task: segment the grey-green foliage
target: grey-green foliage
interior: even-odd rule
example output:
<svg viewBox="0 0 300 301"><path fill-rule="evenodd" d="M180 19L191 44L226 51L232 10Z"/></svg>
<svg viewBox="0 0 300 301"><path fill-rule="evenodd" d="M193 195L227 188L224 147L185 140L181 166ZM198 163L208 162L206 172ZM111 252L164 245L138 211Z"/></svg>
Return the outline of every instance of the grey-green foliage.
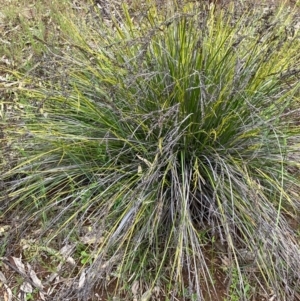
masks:
<svg viewBox="0 0 300 301"><path fill-rule="evenodd" d="M174 291L183 291L187 280L191 295L197 295L199 300L213 287L214 276L206 259L207 241L202 235L203 231L223 242L239 277L241 296L248 296L242 285L254 280L277 293L281 300L291 300L298 285L300 266L300 254L293 230L287 225L286 216L299 214L298 179L292 168L298 170L299 129L295 122L299 96L299 85L296 78L299 62L299 42L298 31L292 37L285 32L292 19L283 10L274 16L256 11L247 11L239 16L233 7L226 11L204 10L193 5L176 4L173 12L157 11L153 5L140 19L132 19L126 5L120 15L123 19L113 18L113 22L82 25L79 32L74 24L70 24L70 50L61 52L61 62L67 66L67 81L46 81L36 88L29 86L20 89L25 109L24 126L6 134L27 137L15 142L20 157L15 168L3 174L8 198L2 197L1 201L6 204L5 218L17 210L23 210L26 224L39 221L42 213L47 215L44 235L60 236L67 229L65 243L76 236L84 224L91 223L97 233L97 242L94 248L95 260L88 268L84 297L94 284L112 271L117 275L119 285L139 279L152 288L158 284L168 286L167 295ZM252 268L257 277L249 281L242 265L241 249L254 253Z"/></svg>

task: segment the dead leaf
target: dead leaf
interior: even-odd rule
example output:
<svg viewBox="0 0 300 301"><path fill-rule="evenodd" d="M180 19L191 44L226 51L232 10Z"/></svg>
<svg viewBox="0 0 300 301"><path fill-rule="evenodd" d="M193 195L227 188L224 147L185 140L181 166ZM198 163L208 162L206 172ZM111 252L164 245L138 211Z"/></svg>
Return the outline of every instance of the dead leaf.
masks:
<svg viewBox="0 0 300 301"><path fill-rule="evenodd" d="M50 276L49 274L47 282L49 283L54 281L55 280L59 281L59 276L58 272L62 269L63 265L63 262L60 262L58 266L56 268L56 272L53 272Z"/></svg>
<svg viewBox="0 0 300 301"><path fill-rule="evenodd" d="M66 245L62 247L59 251L60 254L65 258L67 258L72 252L75 246L74 244L72 245Z"/></svg>
<svg viewBox="0 0 300 301"><path fill-rule="evenodd" d="M30 278L32 279L33 283L38 289L42 290L45 287L42 284L41 280L38 278L35 272L32 268L29 263L27 263L27 267L29 274Z"/></svg>
<svg viewBox="0 0 300 301"><path fill-rule="evenodd" d="M18 258L11 256L10 255L9 260L13 265L14 262L14 264L21 274L22 273L24 275L26 275L24 263L23 265L21 258Z"/></svg>
<svg viewBox="0 0 300 301"><path fill-rule="evenodd" d="M78 289L81 289L83 286L85 282L86 277L85 274L86 276L85 270L83 270L80 276L78 287Z"/></svg>
<svg viewBox="0 0 300 301"><path fill-rule="evenodd" d="M146 291L142 296L140 300L143 301L148 301L150 298L152 294L152 290L150 289Z"/></svg>
<svg viewBox="0 0 300 301"><path fill-rule="evenodd" d="M76 266L76 262L73 257L68 257L66 260L66 262L73 266Z"/></svg>
<svg viewBox="0 0 300 301"><path fill-rule="evenodd" d="M49 287L46 294L50 296L50 294L51 296L56 289L57 289L57 285L53 285Z"/></svg>
<svg viewBox="0 0 300 301"><path fill-rule="evenodd" d="M40 299L43 301L47 300L45 298L45 294L43 292L39 292Z"/></svg>
<svg viewBox="0 0 300 301"><path fill-rule="evenodd" d="M224 255L224 256L221 257L222 267L224 269L225 269L229 268L232 264L232 263L229 257L228 257Z"/></svg>
<svg viewBox="0 0 300 301"><path fill-rule="evenodd" d="M0 280L3 284L7 284L7 280L4 274L0 271Z"/></svg>
<svg viewBox="0 0 300 301"><path fill-rule="evenodd" d="M66 262L73 266L77 265L76 264L75 260L70 256L69 256L72 252L75 247L75 245L73 244L71 245L66 245L60 249L59 253L61 254L64 259L66 259Z"/></svg>
<svg viewBox="0 0 300 301"><path fill-rule="evenodd" d="M7 301L11 301L12 299L12 292L10 288L5 284L4 285L4 286L6 290L6 292L4 294L4 300Z"/></svg>
<svg viewBox="0 0 300 301"><path fill-rule="evenodd" d="M153 289L153 292L156 297L158 297L160 292L160 287L159 286L155 286Z"/></svg>
<svg viewBox="0 0 300 301"><path fill-rule="evenodd" d="M32 293L33 289L30 283L29 282L25 282L20 286L20 290L24 292L25 293Z"/></svg>
<svg viewBox="0 0 300 301"><path fill-rule="evenodd" d="M276 296L274 293L273 297L272 295L270 299L269 297L269 301L275 301L276 300Z"/></svg>
<svg viewBox="0 0 300 301"><path fill-rule="evenodd" d="M139 287L139 281L135 280L137 281L134 281L132 285L131 290L134 296L137 296Z"/></svg>

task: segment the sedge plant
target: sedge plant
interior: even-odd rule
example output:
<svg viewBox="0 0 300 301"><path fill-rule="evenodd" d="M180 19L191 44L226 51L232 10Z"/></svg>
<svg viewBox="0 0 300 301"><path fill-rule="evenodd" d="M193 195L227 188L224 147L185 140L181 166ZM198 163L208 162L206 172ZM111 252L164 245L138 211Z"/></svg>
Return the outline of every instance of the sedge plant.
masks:
<svg viewBox="0 0 300 301"><path fill-rule="evenodd" d="M22 211L19 235L25 235L32 224L39 223L42 228L38 235L52 243L66 245L79 236L82 228L88 224L96 235L87 261L74 272L74 279L85 279L84 285L63 287L56 294L56 298L66 298L74 293L85 301L95 285L103 285L114 277L116 293L131 295L125 288L139 281L141 301L148 299L158 290L168 298L184 295L185 299L216 300L215 278L206 255L214 245L208 243L213 236L223 247L236 273L235 281L240 290L240 301L249 298L249 283L275 294L281 300L293 300L299 292L300 252L295 230L288 225L288 218L296 219L299 214L299 155L300 129L296 122L299 98L299 32L293 26L293 15L282 8L269 12L253 9L240 12L231 4L225 10L194 4L174 2L171 9L159 9L152 1L146 1L142 12L133 11L125 4L109 17L97 11L98 19L79 25L70 21L65 28L69 37L61 54L50 49L48 55L60 60L66 71L55 74L57 80L38 82L38 74L24 74L24 85L19 87L20 101L24 108L21 125L6 130L5 135L15 137L12 147L17 154L11 168L1 176L6 188L1 196L2 216L7 218Z"/></svg>

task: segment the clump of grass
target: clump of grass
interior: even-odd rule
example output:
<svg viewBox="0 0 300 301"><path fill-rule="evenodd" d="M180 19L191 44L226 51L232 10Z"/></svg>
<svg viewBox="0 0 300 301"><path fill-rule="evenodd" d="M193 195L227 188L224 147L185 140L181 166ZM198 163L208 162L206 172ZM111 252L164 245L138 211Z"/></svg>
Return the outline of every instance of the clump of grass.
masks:
<svg viewBox="0 0 300 301"><path fill-rule="evenodd" d="M66 245L80 234L81 229L88 224L97 233L91 256L78 276L86 274L84 289L76 292L84 299L95 284L104 284L108 276L117 278L116 290L124 293L124 287L138 281L144 285L140 291L145 299L156 287L167 288L165 294L169 297L182 294L188 285L189 295L203 300L205 294L214 300L214 276L206 259L208 237L215 237L226 251L236 272L242 299L248 296L249 283L255 282L268 290L272 290L280 300L292 300L299 286L300 254L295 231L289 227L286 218L299 215L299 180L297 174L299 163L299 128L295 121L299 97L299 35L297 30L289 31L292 16L281 8L273 12L248 11L237 14L233 5L226 12L174 2L173 11L157 10L150 0L145 13L132 18L127 6L123 4L121 13L102 22L82 24L79 32L74 24L69 23L69 50L64 49L60 55L68 71L63 81L46 81L35 87L20 88L24 108L23 125L13 134L7 128L6 135L18 135L13 148L20 153L14 167L3 175L6 187L2 200L5 218L21 210L24 214L23 231L31 223L42 222L42 236ZM245 269L245 260L251 267L252 274ZM60 298L72 293L62 289ZM32 83L36 80L27 76L26 81Z"/></svg>

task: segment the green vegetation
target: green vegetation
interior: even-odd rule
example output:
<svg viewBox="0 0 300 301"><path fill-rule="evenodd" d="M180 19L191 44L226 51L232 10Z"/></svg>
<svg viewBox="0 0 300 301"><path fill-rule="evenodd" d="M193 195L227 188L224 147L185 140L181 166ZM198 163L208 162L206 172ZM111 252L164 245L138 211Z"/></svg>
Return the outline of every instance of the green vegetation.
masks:
<svg viewBox="0 0 300 301"><path fill-rule="evenodd" d="M272 292L280 300L295 300L299 292L300 266L299 231L288 222L299 220L300 206L299 194L300 130L298 123L300 42L295 16L298 12L281 7L267 10L233 2L224 8L173 0L170 7L159 7L151 0L145 2L140 10L125 3L101 9L91 3L68 10L68 1L60 4L65 8L50 7L46 19L58 35L49 37L43 18L21 20L22 28L16 37L25 37L15 51L1 46L0 50L9 61L19 55L18 49L25 47L32 56L22 64L22 58L15 59L17 66L5 66L0 70L6 74L2 99L2 134L0 211L0 222L9 221L19 215L18 227L9 229L17 233L6 242L9 252L25 236L34 236L37 242L58 251L64 246L75 246L72 251L77 264L68 274L78 286L61 285L55 292L56 301L76 293L77 298L87 300L95 286L104 286L114 279L114 295L127 299L149 300L157 295L167 300L177 296L187 300L216 300L216 295L222 296L216 284L216 273L222 271L225 288L223 300L250 300L256 288L267 295Z"/></svg>

